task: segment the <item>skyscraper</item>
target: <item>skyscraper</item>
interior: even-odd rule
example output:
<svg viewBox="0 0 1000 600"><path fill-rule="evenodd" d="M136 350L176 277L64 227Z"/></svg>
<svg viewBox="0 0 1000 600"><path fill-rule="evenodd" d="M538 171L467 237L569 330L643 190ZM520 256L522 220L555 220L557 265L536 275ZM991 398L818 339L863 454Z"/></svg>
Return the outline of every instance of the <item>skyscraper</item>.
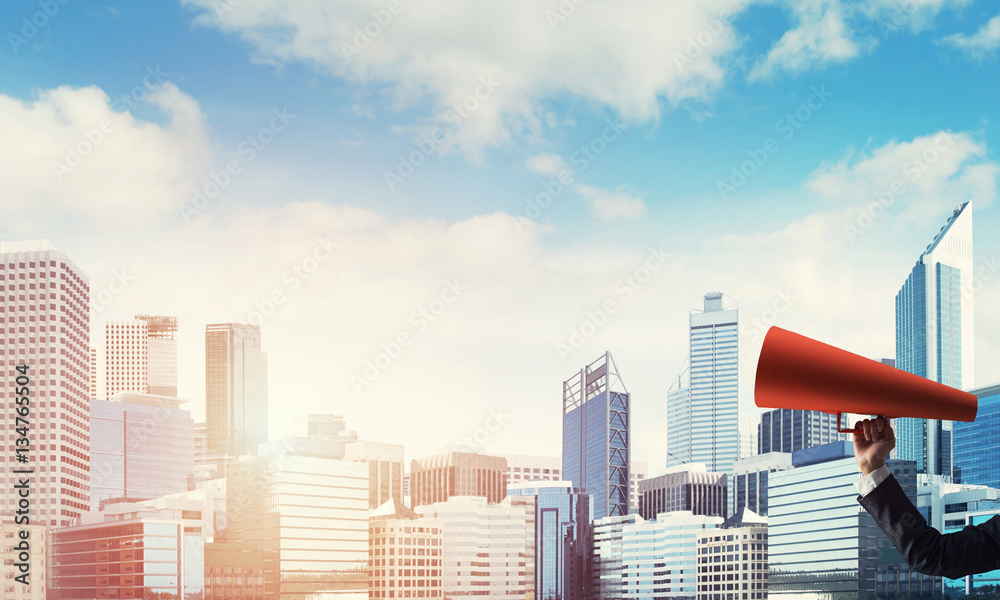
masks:
<svg viewBox="0 0 1000 600"><path fill-rule="evenodd" d="M244 457L228 466L226 498L226 541L254 544L263 555L265 598L277 600L299 600L310 597L323 598L352 594L363 595L367 589L369 491L368 468L365 464L333 458L320 447L306 447L291 440L277 440L263 446L259 457Z"/></svg>
<svg viewBox="0 0 1000 600"><path fill-rule="evenodd" d="M698 589L698 540L723 524L724 519L716 516L694 515L686 510L660 514L655 520L644 520L640 517L633 523L626 524L622 527L621 558L622 562L621 589L623 600L644 600L650 598L674 598L696 599ZM736 597L719 595L720 598Z"/></svg>
<svg viewBox="0 0 1000 600"><path fill-rule="evenodd" d="M105 399L109 400L119 392L128 392L177 397L177 342L174 338L177 328L176 317L140 315L131 320L116 320L105 322Z"/></svg>
<svg viewBox="0 0 1000 600"><path fill-rule="evenodd" d="M349 461L367 463L369 470L369 507L375 509L391 499L401 503L403 498L403 479L404 445L365 441L360 440L347 443L344 449L344 458Z"/></svg>
<svg viewBox="0 0 1000 600"><path fill-rule="evenodd" d="M443 598L442 562L443 546L443 531L441 525L427 519L420 519L416 512L408 508L396 499L390 499L369 513L368 598L377 599L396 597L397 592L404 597ZM412 556L419 549L420 559L408 559L418 566L430 568L413 569L391 568L406 555Z"/></svg>
<svg viewBox="0 0 1000 600"><path fill-rule="evenodd" d="M773 473L793 468L792 463L792 453L770 452L740 459L734 463L735 479L733 485L735 489L733 513L737 513L743 508L748 508L760 516L768 516L768 501L769 479Z"/></svg>
<svg viewBox="0 0 1000 600"><path fill-rule="evenodd" d="M603 518L593 522L593 536L594 536L592 565L593 581L591 589L593 599L614 599L625 598L622 574L624 566L623 557L624 528L646 522L636 512L624 516Z"/></svg>
<svg viewBox="0 0 1000 600"><path fill-rule="evenodd" d="M661 513L680 511L689 511L696 515L715 516L726 517L727 503L727 476L721 473L707 472L702 464L691 464L661 476L645 479L640 482L639 514L646 520L654 519Z"/></svg>
<svg viewBox="0 0 1000 600"><path fill-rule="evenodd" d="M117 320L105 322L105 401L121 392L148 393L148 352L146 326L144 322L132 320Z"/></svg>
<svg viewBox="0 0 1000 600"><path fill-rule="evenodd" d="M415 507L414 511L421 517L414 525L426 524L441 527L443 542L439 572L442 576L443 598L460 598L487 597L493 600L523 600L526 596L526 512L524 506L513 506L509 498L498 504L490 503L483 497L455 496L445 501ZM397 567L404 566L405 572L419 573L418 555L412 558L396 555ZM405 597L400 589L395 598Z"/></svg>
<svg viewBox="0 0 1000 600"><path fill-rule="evenodd" d="M1000 453L1000 383L968 391L978 397L978 411L974 422L956 422L954 434L954 464L957 483L988 486L992 488L1000 488L1000 464L991 459Z"/></svg>
<svg viewBox="0 0 1000 600"><path fill-rule="evenodd" d="M89 397L93 399L104 397L99 394L99 362L98 357L99 353L97 347L91 344L90 349L90 364Z"/></svg>
<svg viewBox="0 0 1000 600"><path fill-rule="evenodd" d="M708 471L724 473L733 478L733 462L740 458L740 439L738 381L738 306L734 303L726 304L724 295L718 291L704 295L704 310L691 312L689 323L690 365L688 369L688 386L683 385L683 371L668 392L667 466L688 463L703 463Z"/></svg>
<svg viewBox="0 0 1000 600"><path fill-rule="evenodd" d="M563 435L562 470L563 478L592 496L594 519L628 514L630 505L631 427L631 410L630 395L626 390L610 353L606 352L603 356L581 369L578 374L563 382Z"/></svg>
<svg viewBox="0 0 1000 600"><path fill-rule="evenodd" d="M115 516L91 515L83 522L53 532L49 537L52 548L49 598L56 600L73 600L85 598L202 598L204 587L203 537L200 520L193 518L189 511L178 509L157 509L149 506L133 505L129 512Z"/></svg>
<svg viewBox="0 0 1000 600"><path fill-rule="evenodd" d="M534 597L540 599L583 600L590 597L589 592L592 581L592 537L591 496L572 486L570 482L537 481L519 484L508 490L512 506L520 506L519 499L532 498L531 502L523 504L534 516L528 520L534 524L532 545L534 552L533 586Z"/></svg>
<svg viewBox="0 0 1000 600"><path fill-rule="evenodd" d="M851 442L842 441L793 452L793 468L772 473L770 478L767 541L769 575L767 592L770 597L795 599L806 598L826 598L830 600L854 600L874 594L876 582L876 560L880 547L889 543L870 515L858 505L854 483L858 478L858 468ZM916 499L915 464L911 461L887 460L887 466L912 501Z"/></svg>
<svg viewBox="0 0 1000 600"><path fill-rule="evenodd" d="M2 484L0 511L5 515L14 515L18 505L17 477L28 479L31 486L30 523L64 527L90 507L90 426L89 422L90 396L90 289L87 275L65 254L55 249L47 240L22 242L4 242L0 247L0 355L6 363L3 370L11 395L19 375L24 378L29 409L28 446L15 442L23 436L14 428L17 408L12 396L3 405L3 420L11 428L0 461ZM27 462L15 462L15 448L27 447ZM31 474L14 474L15 468L32 470Z"/></svg>
<svg viewBox="0 0 1000 600"><path fill-rule="evenodd" d="M838 433L837 415L814 411L783 409L775 409L762 413L758 430L758 455L774 452L788 453L806 448L822 445L843 439L845 435Z"/></svg>
<svg viewBox="0 0 1000 600"><path fill-rule="evenodd" d="M91 510L98 511L109 501L134 501L151 499L173 493L186 491L194 470L194 423L189 411L182 409L181 404L188 402L173 397L121 392L108 401L92 400L90 413L91 433Z"/></svg>
<svg viewBox="0 0 1000 600"><path fill-rule="evenodd" d="M206 365L207 453L211 456L232 456L256 453L258 443L268 440L267 354L261 351L261 334L259 326L234 323L206 325Z"/></svg>
<svg viewBox="0 0 1000 600"><path fill-rule="evenodd" d="M412 460L410 469L411 487L411 503L414 508L436 502L443 502L454 496L482 497L491 503L500 503L507 494L506 478L507 466L505 458L471 453L451 452Z"/></svg>
<svg viewBox="0 0 1000 600"><path fill-rule="evenodd" d="M508 467L507 478L508 484L537 480L558 481L563 481L561 469L562 459L558 456L540 456L509 454L502 454L507 460ZM646 478L650 470L649 462L637 460L633 458L630 462L630 507L635 510L639 504L639 482Z"/></svg>
<svg viewBox="0 0 1000 600"><path fill-rule="evenodd" d="M896 366L900 369L960 389L973 388L974 361L973 350L973 300L971 291L973 274L972 215L968 202L956 208L946 223L921 255L895 299L896 339ZM952 423L948 421L903 418L896 421L897 444L895 456L900 459L917 461L918 472L950 478L952 474Z"/></svg>
<svg viewBox="0 0 1000 600"><path fill-rule="evenodd" d="M698 565L697 569L698 591L695 600L712 600L724 598L745 598L755 600L767 598L767 580L768 572L767 543L768 521L744 507L736 512L717 529L709 529L700 534L697 541Z"/></svg>
<svg viewBox="0 0 1000 600"><path fill-rule="evenodd" d="M172 316L138 314L135 319L146 323L148 358L147 372L148 394L177 397L178 363L178 350L176 337L177 327L177 318Z"/></svg>

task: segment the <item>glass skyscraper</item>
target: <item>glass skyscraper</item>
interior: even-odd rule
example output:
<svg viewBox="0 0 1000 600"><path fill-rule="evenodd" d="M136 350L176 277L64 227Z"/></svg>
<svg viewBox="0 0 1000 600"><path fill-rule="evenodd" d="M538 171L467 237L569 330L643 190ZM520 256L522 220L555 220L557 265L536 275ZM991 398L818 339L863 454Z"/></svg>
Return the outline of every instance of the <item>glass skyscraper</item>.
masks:
<svg viewBox="0 0 1000 600"><path fill-rule="evenodd" d="M782 409L775 409L762 413L761 422L758 426L758 454L766 454L772 452L790 453L797 450L826 444L844 439L844 435L838 433L837 416L817 411Z"/></svg>
<svg viewBox="0 0 1000 600"><path fill-rule="evenodd" d="M968 202L956 208L949 219L920 257L895 299L896 339L896 366L900 369L959 389L972 387L974 368L972 279L973 275L973 229L971 209ZM919 472L948 478L952 477L952 423L948 421L901 418L896 421L896 458L916 461Z"/></svg>
<svg viewBox="0 0 1000 600"><path fill-rule="evenodd" d="M724 473L733 476L733 463L742 456L739 422L738 374L738 308L735 304L725 305L723 293L713 292L704 295L704 311L692 311L690 318L690 361L688 385L684 386L680 376L668 394L667 466L689 463L703 463L708 471Z"/></svg>
<svg viewBox="0 0 1000 600"><path fill-rule="evenodd" d="M592 571L591 567L592 517L591 496L572 486L571 482L529 482L515 485L507 490L513 503L516 498L522 496L533 497L534 521L534 555L535 559L534 580L535 599L540 600L587 600L590 596Z"/></svg>
<svg viewBox="0 0 1000 600"><path fill-rule="evenodd" d="M205 342L206 352L206 394L207 454L214 457L233 456L256 453L258 444L268 440L267 354L261 351L261 332L259 326L233 323L207 325Z"/></svg>
<svg viewBox="0 0 1000 600"><path fill-rule="evenodd" d="M977 417L974 422L954 422L954 461L957 481L964 484L983 485L993 488L1000 488L1000 461L993 459L1000 454L1000 384L969 391L979 398Z"/></svg>
<svg viewBox="0 0 1000 600"><path fill-rule="evenodd" d="M593 515L595 519L628 514L630 502L631 428L631 414L630 395L625 388L610 353L606 352L603 356L581 369L578 374L563 382L563 438L562 473L564 478L593 497Z"/></svg>
<svg viewBox="0 0 1000 600"><path fill-rule="evenodd" d="M739 459L734 465L735 477L735 496L734 513L738 513L744 506L760 516L766 517L768 513L768 484L770 475L776 472L792 468L792 453L772 452Z"/></svg>
<svg viewBox="0 0 1000 600"><path fill-rule="evenodd" d="M293 440L272 442L261 449L263 456L241 460L230 465L226 478L226 541L254 544L263 555L265 598L277 600L331 597L340 594L365 594L367 590L369 490L368 467L364 463L344 461L324 455L321 448L297 447Z"/></svg>
<svg viewBox="0 0 1000 600"><path fill-rule="evenodd" d="M622 557L623 532L625 527L639 523L645 522L638 514L633 513L624 516L608 517L594 521L593 566L593 598L615 600L624 598L624 589L622 577L623 562Z"/></svg>
<svg viewBox="0 0 1000 600"><path fill-rule="evenodd" d="M189 411L179 408L186 401L170 397L121 392L110 401L91 400L90 427L91 510L97 511L109 500L147 500L173 493L187 491L189 481L194 471L194 423Z"/></svg>
<svg viewBox="0 0 1000 600"><path fill-rule="evenodd" d="M639 514L645 519L654 519L661 513L680 511L689 511L696 515L717 516L726 518L727 500L728 496L727 489L728 483L726 474L705 471L703 465L697 464L673 469L668 473L661 476L644 479L640 484Z"/></svg>
<svg viewBox="0 0 1000 600"><path fill-rule="evenodd" d="M876 584L876 561L880 547L889 542L869 514L857 502L857 490L853 485L859 474L851 442L843 441L793 452L794 469L770 473L768 514L769 596L790 598L826 598L830 600L855 600L860 597L873 596ZM916 495L916 478L913 461L886 461L912 500Z"/></svg>
<svg viewBox="0 0 1000 600"><path fill-rule="evenodd" d="M186 511L145 509L136 508L136 512L122 519L83 523L54 531L50 537L52 544L49 598L55 600L72 600L96 598L166 598L184 600L203 597L204 583L204 540L200 521L183 517Z"/></svg>

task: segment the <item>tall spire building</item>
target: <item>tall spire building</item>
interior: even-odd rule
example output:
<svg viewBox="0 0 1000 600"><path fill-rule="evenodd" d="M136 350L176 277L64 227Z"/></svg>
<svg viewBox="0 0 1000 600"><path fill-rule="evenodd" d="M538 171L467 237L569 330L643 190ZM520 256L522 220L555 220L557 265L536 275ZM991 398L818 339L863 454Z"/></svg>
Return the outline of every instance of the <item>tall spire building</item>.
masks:
<svg viewBox="0 0 1000 600"><path fill-rule="evenodd" d="M741 457L741 436L739 420L738 377L738 307L719 291L704 295L704 310L691 312L689 323L690 362L687 385L683 382L683 371L668 392L667 467L688 463L703 463L708 471L724 473L733 478L733 463Z"/></svg>
<svg viewBox="0 0 1000 600"><path fill-rule="evenodd" d="M971 294L973 271L973 224L970 204L966 202L954 209L951 216L919 258L895 299L896 341L896 366L900 369L960 389L974 388L973 299ZM896 423L897 441L896 458L917 461L918 472L950 479L952 472L952 425L950 421L901 418Z"/></svg>
<svg viewBox="0 0 1000 600"><path fill-rule="evenodd" d="M623 516L629 513L630 498L631 442L631 412L630 395L625 388L610 353L606 353L563 383L563 432L562 473L563 478L593 497L593 520L611 516Z"/></svg>

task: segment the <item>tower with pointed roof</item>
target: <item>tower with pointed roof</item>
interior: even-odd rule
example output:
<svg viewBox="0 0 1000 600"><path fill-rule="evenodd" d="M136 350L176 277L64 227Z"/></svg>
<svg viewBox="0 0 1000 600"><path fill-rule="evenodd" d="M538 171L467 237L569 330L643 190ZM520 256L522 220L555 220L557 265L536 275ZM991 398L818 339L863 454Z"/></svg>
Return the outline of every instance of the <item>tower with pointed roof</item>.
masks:
<svg viewBox="0 0 1000 600"><path fill-rule="evenodd" d="M968 389L974 386L973 325L973 229L970 203L966 202L954 209L951 216L919 258L895 298L896 368L960 389ZM899 418L895 426L897 438L896 458L917 461L918 472L950 480L952 472L952 423L948 421Z"/></svg>

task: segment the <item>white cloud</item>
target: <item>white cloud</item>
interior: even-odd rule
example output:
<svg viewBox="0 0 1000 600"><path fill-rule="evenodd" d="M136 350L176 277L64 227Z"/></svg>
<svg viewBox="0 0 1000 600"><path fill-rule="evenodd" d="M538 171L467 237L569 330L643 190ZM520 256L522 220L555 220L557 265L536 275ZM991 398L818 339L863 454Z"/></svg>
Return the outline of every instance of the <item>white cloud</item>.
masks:
<svg viewBox="0 0 1000 600"><path fill-rule="evenodd" d="M196 23L237 36L249 44L254 60L279 65L300 61L322 72L365 86L370 97L392 109L416 108L423 116L393 129L419 139L445 132L439 152L462 152L479 160L483 149L521 140L537 144L559 118L551 113L551 100L570 96L612 108L628 123L658 121L664 106L684 105L697 121L711 115L711 98L724 86L729 68L745 61L737 52L746 35L733 29L731 19L755 4L772 3L788 11L793 24L747 73L750 81L766 80L784 74L794 75L846 63L875 48L881 39L900 31L915 33L931 28L941 11L966 5L970 0L875 0L863 3L828 0L679 0L674 2L591 0L585 3L518 0L500 3L471 3L458 0L442 0L433 4L374 0L242 0L238 6L222 11L218 0L182 0L197 13Z"/></svg>
<svg viewBox="0 0 1000 600"><path fill-rule="evenodd" d="M848 153L838 160L821 166L809 176L807 187L834 206L855 208L881 202L889 213L895 213L893 221L899 224L926 223L939 215L944 201L956 205L971 199L979 210L991 204L996 195L997 176L1000 171L1000 166L988 159L986 145L967 133L943 131L905 141L893 141L870 151Z"/></svg>
<svg viewBox="0 0 1000 600"><path fill-rule="evenodd" d="M932 28L935 20L940 12L948 8L957 8L968 4L973 0L870 0L859 6L860 11L868 18L876 23L878 29L883 38L902 30L908 30L914 34Z"/></svg>
<svg viewBox="0 0 1000 600"><path fill-rule="evenodd" d="M746 5L732 0L680 0L675 2L591 0L585 3L540 3L530 0L490 3L443 0L432 3L400 2L398 14L387 13L387 3L377 0L244 0L232 10L217 11L218 0L183 0L198 12L197 23L239 36L250 44L256 60L281 64L298 60L340 78L387 89L394 107L431 104L420 126L444 126L450 133L444 151L459 150L474 154L481 148L501 144L515 136L537 136L551 119L545 104L555 96L569 94L610 106L629 122L658 119L663 99L672 106L688 100L707 100L724 82L724 62L737 46L737 38L725 17Z"/></svg>
<svg viewBox="0 0 1000 600"><path fill-rule="evenodd" d="M163 125L137 119L129 111L119 110L103 91L95 87L78 88L62 87L40 92L33 101L27 102L0 95L0 131L4 140L17 140L0 146L0 179L3 183L6 215L27 221L38 219L83 219L92 224L110 216L141 226L167 213L176 212L178 197L192 189L209 158L209 147L204 118L196 102L171 83L163 83L146 90L145 102L157 108L167 118Z"/></svg>
<svg viewBox="0 0 1000 600"><path fill-rule="evenodd" d="M836 0L764 0L784 7L791 13L794 26L783 34L763 58L754 64L747 77L751 81L765 80L786 73L794 75L809 71L822 69L833 64L845 63L875 49L880 40L904 31L915 34L933 27L938 16L943 10L957 8L967 4L970 0L876 0L860 3Z"/></svg>
<svg viewBox="0 0 1000 600"><path fill-rule="evenodd" d="M529 157L526 161L526 165L529 170L547 176L559 190L565 185L589 201L591 217L604 220L626 218L637 218L645 215L646 209L644 200L625 191L624 187L614 190L582 183L578 180L579 174L572 169L561 156L549 153L543 153Z"/></svg>
<svg viewBox="0 0 1000 600"><path fill-rule="evenodd" d="M642 198L632 195L621 189L613 190L587 185L577 185L574 189L589 200L591 204L591 215L599 219L636 218L643 216L646 210L645 204Z"/></svg>
<svg viewBox="0 0 1000 600"><path fill-rule="evenodd" d="M852 39L851 27L845 20L845 9L838 0L808 0L791 4L796 22L796 26L784 33L763 59L755 64L748 75L751 81L770 78L783 71L796 74L835 62L844 62L857 56L859 52L858 43Z"/></svg>
<svg viewBox="0 0 1000 600"><path fill-rule="evenodd" d="M994 54L1000 46L1000 15L992 18L974 34L970 35L959 33L945 37L941 41L946 44L951 45L959 49L969 58L977 61L981 61Z"/></svg>
<svg viewBox="0 0 1000 600"><path fill-rule="evenodd" d="M558 155L550 153L543 153L529 157L526 161L526 165L530 170L544 175L553 176L557 176L564 171L569 172L570 168L562 157Z"/></svg>

